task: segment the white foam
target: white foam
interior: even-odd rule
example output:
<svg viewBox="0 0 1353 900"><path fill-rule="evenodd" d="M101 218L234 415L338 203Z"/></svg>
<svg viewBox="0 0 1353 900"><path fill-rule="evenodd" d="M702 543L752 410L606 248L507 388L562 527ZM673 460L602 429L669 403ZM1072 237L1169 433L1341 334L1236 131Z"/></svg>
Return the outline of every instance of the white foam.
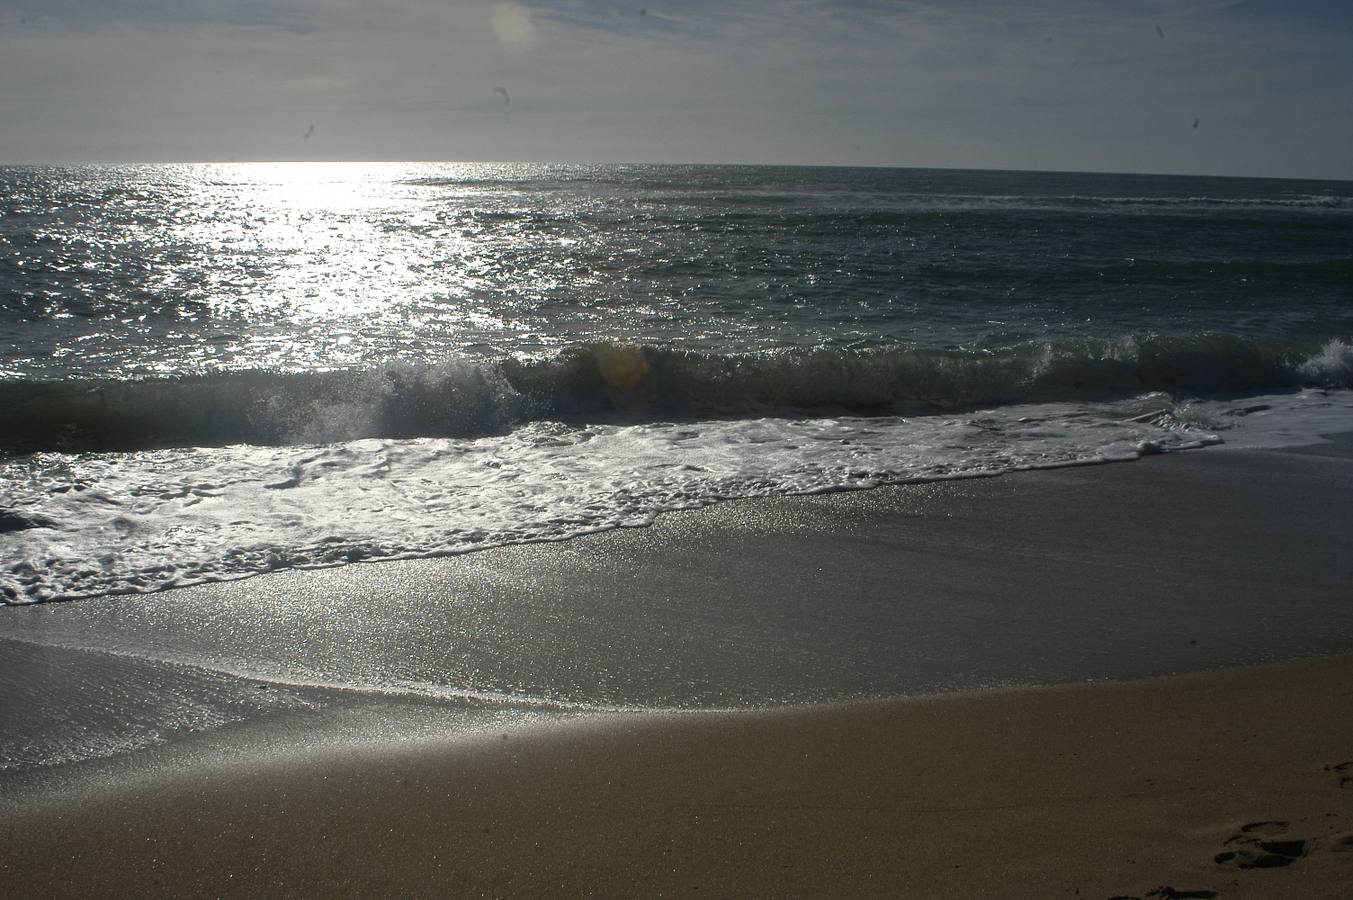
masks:
<svg viewBox="0 0 1353 900"><path fill-rule="evenodd" d="M1325 436L1353 432L1353 391L1310 388L1280 394L1251 396L1234 400L1191 400L1180 404L1171 415L1170 422L1192 428L1212 430L1222 436L1226 447L1232 449L1270 449L1326 443Z"/></svg>
<svg viewBox="0 0 1353 900"><path fill-rule="evenodd" d="M1341 385L1353 385L1353 349L1346 340L1332 339L1324 345L1322 349L1299 365L1297 371L1306 381L1318 384Z"/></svg>
<svg viewBox="0 0 1353 900"><path fill-rule="evenodd" d="M33 524L1 535L0 589L11 604L127 591L144 592L205 581L237 578L276 569L459 553L496 545L559 539L610 528L647 525L661 512L698 507L731 498L869 488L888 483L986 476L1017 470L1123 460L1225 440L1250 447L1299 442L1353 425L1353 392L1311 390L1242 401L1174 403L1159 393L1116 404L1051 404L1012 406L960 416L782 419L578 426L538 421L506 435L479 439L362 440L327 445L163 450L123 454L39 454L0 468L2 504L14 521Z"/></svg>

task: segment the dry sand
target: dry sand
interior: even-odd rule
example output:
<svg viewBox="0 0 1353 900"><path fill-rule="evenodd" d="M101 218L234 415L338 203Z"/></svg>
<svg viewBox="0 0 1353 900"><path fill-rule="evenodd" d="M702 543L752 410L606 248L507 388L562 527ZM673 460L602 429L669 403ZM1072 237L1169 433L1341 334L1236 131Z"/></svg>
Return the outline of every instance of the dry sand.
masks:
<svg viewBox="0 0 1353 900"><path fill-rule="evenodd" d="M1051 897L1175 896L1347 898L1353 879L1353 657L1345 656L1145 681L1005 691L776 712L629 716L401 750L297 754L250 765L222 764L133 786L115 784L75 802L49 804L3 823L3 882L9 896L754 896Z"/></svg>

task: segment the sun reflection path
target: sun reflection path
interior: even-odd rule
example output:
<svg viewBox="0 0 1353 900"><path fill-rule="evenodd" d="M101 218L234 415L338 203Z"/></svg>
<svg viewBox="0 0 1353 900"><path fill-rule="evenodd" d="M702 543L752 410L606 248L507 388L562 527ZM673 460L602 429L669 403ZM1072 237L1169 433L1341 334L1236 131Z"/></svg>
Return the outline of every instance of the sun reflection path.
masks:
<svg viewBox="0 0 1353 900"><path fill-rule="evenodd" d="M39 328L13 335L15 372L119 377L262 368L296 370L382 367L394 360L438 363L450 357L546 356L566 346L611 342L722 350L729 346L773 349L795 339L791 319L813 316L776 300L780 274L752 231L729 219L721 197L680 180L635 176L621 167L424 163L250 163L99 167L30 176L10 202L38 223L16 265L35 272L24 300ZM795 250L791 274L804 264Z"/></svg>
<svg viewBox="0 0 1353 900"><path fill-rule="evenodd" d="M309 368L371 363L385 355L443 357L446 353L498 348L509 334L518 349L522 332L547 331L531 321L538 306L562 289L583 289L596 277L589 266L574 264L568 248L583 243L587 235L566 233L570 209L541 213L538 199L518 190L492 190L483 166L374 163L289 163L203 166L195 172L195 191L173 222L170 240L202 247L213 262L201 274L200 286L214 319L239 321L244 327L237 356L248 367Z"/></svg>

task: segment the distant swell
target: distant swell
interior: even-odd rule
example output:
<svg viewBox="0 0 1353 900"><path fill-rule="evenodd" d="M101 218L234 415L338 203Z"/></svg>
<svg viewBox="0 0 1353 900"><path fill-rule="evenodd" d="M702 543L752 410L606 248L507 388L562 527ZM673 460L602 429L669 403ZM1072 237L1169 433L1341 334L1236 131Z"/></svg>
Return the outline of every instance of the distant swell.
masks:
<svg viewBox="0 0 1353 900"><path fill-rule="evenodd" d="M523 422L547 419L604 419L639 422L678 417L735 417L784 413L923 414L1016 403L1108 399L1154 390L1192 396L1309 385L1353 388L1353 346L1339 338L1320 345L1287 345L1213 334L1175 337L1140 337L1035 345L991 355L892 350L717 355L645 346L602 344L573 348L544 361L454 359L435 365L394 362L376 370L313 372L236 371L167 379L0 382L0 452L11 454L47 450L131 450L161 447L248 443L272 445L325 443L367 437L472 437L505 432Z"/></svg>

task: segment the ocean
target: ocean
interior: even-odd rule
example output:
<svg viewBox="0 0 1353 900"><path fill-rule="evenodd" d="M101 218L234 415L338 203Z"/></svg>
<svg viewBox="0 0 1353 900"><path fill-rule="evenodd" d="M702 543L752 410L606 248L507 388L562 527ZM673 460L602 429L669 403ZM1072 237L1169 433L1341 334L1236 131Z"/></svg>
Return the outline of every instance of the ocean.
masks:
<svg viewBox="0 0 1353 900"><path fill-rule="evenodd" d="M321 163L0 168L0 600L9 605L158 590L285 569L446 555L651 523L658 514L747 497L828 492L1122 460L1240 440L1274 440L1353 424L1353 183L1192 177L901 169L612 165Z"/></svg>

